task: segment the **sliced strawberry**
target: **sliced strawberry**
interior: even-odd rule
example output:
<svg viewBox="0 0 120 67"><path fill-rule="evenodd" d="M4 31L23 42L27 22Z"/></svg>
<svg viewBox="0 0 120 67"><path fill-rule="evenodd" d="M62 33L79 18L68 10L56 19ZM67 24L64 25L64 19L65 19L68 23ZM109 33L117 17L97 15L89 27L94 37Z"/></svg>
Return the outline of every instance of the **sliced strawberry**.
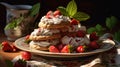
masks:
<svg viewBox="0 0 120 67"><path fill-rule="evenodd" d="M92 49L96 49L100 48L99 44L95 41L91 41L89 45L90 48Z"/></svg>
<svg viewBox="0 0 120 67"><path fill-rule="evenodd" d="M59 53L59 51L56 46L52 45L49 47L49 52Z"/></svg>
<svg viewBox="0 0 120 67"><path fill-rule="evenodd" d="M86 34L86 32L82 30L80 30L77 32L77 36L80 37L84 37Z"/></svg>
<svg viewBox="0 0 120 67"><path fill-rule="evenodd" d="M72 19L70 23L73 25L78 25L79 21L75 19Z"/></svg>
<svg viewBox="0 0 120 67"><path fill-rule="evenodd" d="M62 48L61 53L71 53L73 49L71 45L66 45Z"/></svg>
<svg viewBox="0 0 120 67"><path fill-rule="evenodd" d="M30 60L31 58L31 53L26 51L22 51L21 53L22 59L26 60Z"/></svg>
<svg viewBox="0 0 120 67"><path fill-rule="evenodd" d="M98 40L99 38L99 36L97 36L96 32L94 32L90 34L90 41Z"/></svg>
<svg viewBox="0 0 120 67"><path fill-rule="evenodd" d="M54 11L53 15L56 17L57 17L62 14L61 13L59 10L55 10L57 11Z"/></svg>
<svg viewBox="0 0 120 67"><path fill-rule="evenodd" d="M53 12L52 11L48 11L46 15L47 18L49 19L53 18L52 17Z"/></svg>
<svg viewBox="0 0 120 67"><path fill-rule="evenodd" d="M14 63L13 67L27 67L27 62L24 60L20 59L18 60Z"/></svg>

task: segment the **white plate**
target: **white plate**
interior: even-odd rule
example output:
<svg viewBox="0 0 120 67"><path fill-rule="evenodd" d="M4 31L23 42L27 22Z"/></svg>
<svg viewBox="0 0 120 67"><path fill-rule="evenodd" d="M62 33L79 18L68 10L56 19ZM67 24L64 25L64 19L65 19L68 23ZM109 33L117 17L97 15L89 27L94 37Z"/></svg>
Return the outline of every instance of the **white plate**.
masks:
<svg viewBox="0 0 120 67"><path fill-rule="evenodd" d="M43 51L32 49L29 48L29 44L24 43L25 39L24 41L24 37L20 38L15 41L15 46L20 49L25 51L29 51L30 52L41 56L52 57L61 57L65 58L78 57L83 57L92 55L96 54L107 51L114 47L115 43L111 40L106 40L102 43L105 43L103 47L99 49L94 50L89 52L79 53L55 53L44 51Z"/></svg>

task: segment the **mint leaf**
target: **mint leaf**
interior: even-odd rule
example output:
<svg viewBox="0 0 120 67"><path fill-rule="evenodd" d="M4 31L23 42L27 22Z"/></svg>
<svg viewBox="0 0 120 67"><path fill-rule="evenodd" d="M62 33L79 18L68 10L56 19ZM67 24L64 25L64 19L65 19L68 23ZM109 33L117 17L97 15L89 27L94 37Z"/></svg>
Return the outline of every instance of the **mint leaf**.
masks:
<svg viewBox="0 0 120 67"><path fill-rule="evenodd" d="M19 25L19 23L21 23L24 18L25 17L18 17L20 18L12 19L12 21L6 25L4 29L6 30L9 29L13 29Z"/></svg>
<svg viewBox="0 0 120 67"><path fill-rule="evenodd" d="M77 6L75 1L73 0L69 2L66 8L66 10L70 16L71 18L77 11Z"/></svg>
<svg viewBox="0 0 120 67"><path fill-rule="evenodd" d="M34 17L38 12L39 14L40 7L40 3L36 3L38 4L33 5L32 9L30 11L30 16Z"/></svg>
<svg viewBox="0 0 120 67"><path fill-rule="evenodd" d="M91 17L87 14L83 12L78 12L72 17L80 21L84 21L90 18Z"/></svg>
<svg viewBox="0 0 120 67"><path fill-rule="evenodd" d="M106 26L111 30L117 23L117 18L113 16L106 18Z"/></svg>
<svg viewBox="0 0 120 67"><path fill-rule="evenodd" d="M96 32L98 36L99 35L100 36L104 34L105 28L103 27L99 24L98 24L94 27L87 28L89 29L87 30L88 34L91 34L92 32Z"/></svg>
<svg viewBox="0 0 120 67"><path fill-rule="evenodd" d="M60 6L56 9L61 10L59 11L63 14L61 15L69 16L67 11L65 10L67 9L61 6Z"/></svg>
<svg viewBox="0 0 120 67"><path fill-rule="evenodd" d="M101 25L99 24L98 24L95 26L97 31L99 31L103 30Z"/></svg>
<svg viewBox="0 0 120 67"><path fill-rule="evenodd" d="M95 27L91 27L87 29L87 33L90 34L93 32L96 32L96 28Z"/></svg>
<svg viewBox="0 0 120 67"><path fill-rule="evenodd" d="M114 39L118 41L119 43L120 41L120 30L117 32L115 32L114 37Z"/></svg>
<svg viewBox="0 0 120 67"><path fill-rule="evenodd" d="M5 60L7 67L13 67L13 63L9 60Z"/></svg>

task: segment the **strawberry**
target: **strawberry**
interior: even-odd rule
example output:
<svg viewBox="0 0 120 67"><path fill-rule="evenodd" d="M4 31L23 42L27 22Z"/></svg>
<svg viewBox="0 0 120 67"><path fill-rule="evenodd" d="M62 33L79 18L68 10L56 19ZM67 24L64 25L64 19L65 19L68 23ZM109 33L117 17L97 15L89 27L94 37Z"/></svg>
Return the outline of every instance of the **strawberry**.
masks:
<svg viewBox="0 0 120 67"><path fill-rule="evenodd" d="M77 47L77 52L81 53L85 52L86 46L85 45L81 45Z"/></svg>
<svg viewBox="0 0 120 67"><path fill-rule="evenodd" d="M24 52L21 52L21 55L22 59L26 60L30 60L31 58L31 53L26 51L22 51Z"/></svg>
<svg viewBox="0 0 120 67"><path fill-rule="evenodd" d="M49 19L53 18L52 17L53 12L52 11L48 11L46 15L47 18Z"/></svg>
<svg viewBox="0 0 120 67"><path fill-rule="evenodd" d="M12 52L13 50L9 43L7 41L3 41L2 44L2 50L5 52Z"/></svg>
<svg viewBox="0 0 120 67"><path fill-rule="evenodd" d="M66 44L59 44L61 45L57 45L58 50L61 51L62 49L65 45Z"/></svg>
<svg viewBox="0 0 120 67"><path fill-rule="evenodd" d="M94 32L90 34L90 41L98 40L99 38L99 36L97 36L96 32Z"/></svg>
<svg viewBox="0 0 120 67"><path fill-rule="evenodd" d="M89 45L90 48L92 49L96 49L100 48L99 44L95 41L91 41Z"/></svg>
<svg viewBox="0 0 120 67"><path fill-rule="evenodd" d="M75 19L72 19L70 23L73 25L78 25L79 21Z"/></svg>
<svg viewBox="0 0 120 67"><path fill-rule="evenodd" d="M25 43L29 44L28 43L32 40L30 40L30 35L26 35L25 38Z"/></svg>
<svg viewBox="0 0 120 67"><path fill-rule="evenodd" d="M14 64L13 67L27 67L27 62L25 60L21 59L17 60Z"/></svg>
<svg viewBox="0 0 120 67"><path fill-rule="evenodd" d="M80 31L77 31L77 36L80 37L84 37L86 34L86 32L82 30L78 30Z"/></svg>
<svg viewBox="0 0 120 67"><path fill-rule="evenodd" d="M49 52L59 53L59 51L56 46L52 45L49 47Z"/></svg>
<svg viewBox="0 0 120 67"><path fill-rule="evenodd" d="M53 15L55 16L53 17L57 17L62 14L61 13L59 10L55 10L57 11L54 11Z"/></svg>
<svg viewBox="0 0 120 67"><path fill-rule="evenodd" d="M4 41L2 43L1 42L2 46L6 46L10 44L6 41Z"/></svg>
<svg viewBox="0 0 120 67"><path fill-rule="evenodd" d="M71 45L66 45L62 48L61 53L71 53L73 49Z"/></svg>

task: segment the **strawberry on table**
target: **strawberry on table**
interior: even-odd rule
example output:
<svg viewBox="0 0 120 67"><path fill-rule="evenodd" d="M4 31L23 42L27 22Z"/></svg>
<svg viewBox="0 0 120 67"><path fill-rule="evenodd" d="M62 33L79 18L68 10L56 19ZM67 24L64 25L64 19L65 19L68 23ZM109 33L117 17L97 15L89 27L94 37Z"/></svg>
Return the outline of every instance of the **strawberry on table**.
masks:
<svg viewBox="0 0 120 67"><path fill-rule="evenodd" d="M0 44L2 44L2 50L5 52L12 52L13 50L13 49L7 41L4 41Z"/></svg>
<svg viewBox="0 0 120 67"><path fill-rule="evenodd" d="M49 47L49 52L59 53L59 51L56 46L52 45Z"/></svg>
<svg viewBox="0 0 120 67"><path fill-rule="evenodd" d="M30 60L32 55L31 54L31 53L26 51L22 51L21 54L22 59L25 60Z"/></svg>

